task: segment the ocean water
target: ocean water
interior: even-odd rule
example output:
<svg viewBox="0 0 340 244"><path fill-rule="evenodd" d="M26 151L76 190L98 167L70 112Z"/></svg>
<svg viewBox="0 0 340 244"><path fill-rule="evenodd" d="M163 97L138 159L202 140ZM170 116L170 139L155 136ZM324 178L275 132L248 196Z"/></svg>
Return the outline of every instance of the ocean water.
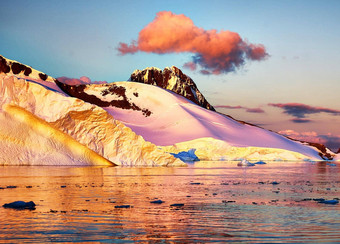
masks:
<svg viewBox="0 0 340 244"><path fill-rule="evenodd" d="M325 204L320 199L330 200L340 197L340 165L323 162L270 162L252 167L239 167L236 162L195 162L184 168L75 167L0 167L0 206L15 201L35 201L36 210L17 210L0 207L0 243L21 243L72 242L161 243L193 243L222 242L273 243L301 243L340 242L340 204ZM163 203L151 203L160 199Z"/></svg>

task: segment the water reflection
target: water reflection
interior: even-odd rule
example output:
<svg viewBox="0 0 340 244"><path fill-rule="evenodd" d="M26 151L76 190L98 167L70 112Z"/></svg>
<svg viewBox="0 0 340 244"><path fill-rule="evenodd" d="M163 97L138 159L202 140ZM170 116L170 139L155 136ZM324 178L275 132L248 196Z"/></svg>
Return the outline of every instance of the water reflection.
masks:
<svg viewBox="0 0 340 244"><path fill-rule="evenodd" d="M0 167L1 204L19 200L36 202L37 208L33 211L22 211L0 208L0 239L12 242L83 241L118 241L129 242L140 241L168 241L175 242L244 241L267 242L279 241L286 242L327 241L340 242L340 205L325 205L312 200L318 198L332 199L339 196L340 183L339 176L339 166L331 166L323 162L318 163L302 162L293 163L279 162L271 162L266 165L245 168L236 166L237 162L198 162L186 168L179 168L75 167ZM159 198L165 203L155 204L149 202ZM130 208L115 208L121 205L130 205ZM176 203L181 203L185 206L170 207ZM7 186L16 186L16 188L7 188Z"/></svg>

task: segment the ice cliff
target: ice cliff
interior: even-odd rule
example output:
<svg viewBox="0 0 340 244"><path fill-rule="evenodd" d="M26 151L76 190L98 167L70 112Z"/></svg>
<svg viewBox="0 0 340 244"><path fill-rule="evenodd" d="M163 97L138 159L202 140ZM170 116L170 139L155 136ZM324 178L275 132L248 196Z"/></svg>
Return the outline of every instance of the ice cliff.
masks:
<svg viewBox="0 0 340 244"><path fill-rule="evenodd" d="M1 121L0 132L0 165L80 165L139 165L144 166L148 165L177 166L185 165L182 161L159 149L156 145L146 141L100 107L69 96L58 87L53 78L30 67L0 56L0 117Z"/></svg>

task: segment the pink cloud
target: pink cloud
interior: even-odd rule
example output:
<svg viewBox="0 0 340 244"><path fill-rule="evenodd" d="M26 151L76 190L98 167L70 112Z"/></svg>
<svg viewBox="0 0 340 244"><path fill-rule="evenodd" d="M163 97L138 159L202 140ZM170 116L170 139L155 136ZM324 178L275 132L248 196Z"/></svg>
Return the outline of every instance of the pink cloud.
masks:
<svg viewBox="0 0 340 244"><path fill-rule="evenodd" d="M263 109L259 108L247 108L246 111L252 113L264 113L265 111Z"/></svg>
<svg viewBox="0 0 340 244"><path fill-rule="evenodd" d="M192 62L188 62L184 64L183 67L189 69L193 71L196 70L197 67L196 63Z"/></svg>
<svg viewBox="0 0 340 244"><path fill-rule="evenodd" d="M324 134L319 134L314 131L304 132L299 132L292 130L282 130L284 131L279 131L278 133L297 140L316 143L322 144L331 149L335 152L339 149L340 149L340 135L334 135L330 133Z"/></svg>
<svg viewBox="0 0 340 244"><path fill-rule="evenodd" d="M132 54L140 51L150 53L162 54L169 53L180 53L187 52L195 54L191 63L201 66L201 74L218 74L231 72L242 66L248 60L262 60L268 56L265 47L261 44L252 44L242 39L238 33L229 31L205 30L194 25L193 21L183 14L177 15L169 11L158 12L155 19L139 32L138 40L130 42L132 44L123 43L119 43L118 50L121 55ZM184 66L193 69L198 67L188 64Z"/></svg>
<svg viewBox="0 0 340 244"><path fill-rule="evenodd" d="M89 77L83 76L78 79L76 78L71 78L63 76L64 77L58 77L57 80L65 84L72 85L89 84L101 84L108 83L105 81L91 81L91 79Z"/></svg>

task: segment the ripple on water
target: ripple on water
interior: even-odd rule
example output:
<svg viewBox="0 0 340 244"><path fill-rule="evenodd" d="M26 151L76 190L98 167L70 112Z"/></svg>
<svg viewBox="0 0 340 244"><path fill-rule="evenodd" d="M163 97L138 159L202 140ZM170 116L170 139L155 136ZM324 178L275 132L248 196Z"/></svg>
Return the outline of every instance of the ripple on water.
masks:
<svg viewBox="0 0 340 244"><path fill-rule="evenodd" d="M87 241L120 242L153 241L188 242L237 241L256 242L340 242L340 204L323 204L314 199L322 199L330 200L338 197L340 188L339 166L330 167L324 163L314 163L302 162L296 163L274 162L248 168L238 167L236 162L200 162L185 168L141 168L61 167L2 167L0 174L1 204L16 201L34 201L37 205L35 210L20 210L0 208L0 239L9 242L56 242L71 241L78 242ZM5 188L14 184L16 188Z"/></svg>

